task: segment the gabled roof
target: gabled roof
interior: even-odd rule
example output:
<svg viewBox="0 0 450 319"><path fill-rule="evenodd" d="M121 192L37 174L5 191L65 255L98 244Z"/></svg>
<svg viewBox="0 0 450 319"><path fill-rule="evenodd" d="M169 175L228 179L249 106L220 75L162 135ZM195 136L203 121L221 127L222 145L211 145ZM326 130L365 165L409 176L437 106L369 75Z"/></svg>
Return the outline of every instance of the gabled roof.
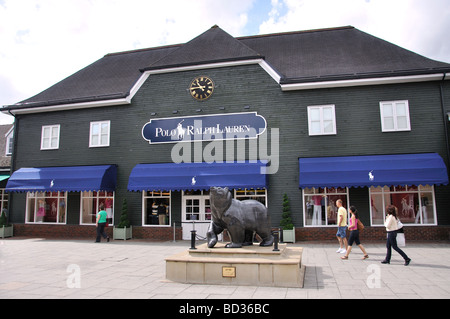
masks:
<svg viewBox="0 0 450 319"><path fill-rule="evenodd" d="M131 89L142 74L140 70L143 66L151 64L165 56L177 48L177 46L164 47L111 54L106 55L97 61L63 80L42 92L30 98L23 101L18 104L29 107L58 105L60 104L77 103L124 98L129 95Z"/></svg>
<svg viewBox="0 0 450 319"><path fill-rule="evenodd" d="M266 59L282 76L281 83L286 83L351 79L367 77L394 76L446 71L450 69L450 64L439 62L432 60L361 31L353 27L342 27L338 28L276 34L261 36L239 38L240 41L264 55Z"/></svg>
<svg viewBox="0 0 450 319"><path fill-rule="evenodd" d="M14 105L4 107L2 112L25 110L36 108L64 105L71 107L93 103L97 106L128 103L138 87L146 79L145 75L149 72L160 72L171 71L188 67L201 69L209 65L227 65L223 62L244 61L264 61L265 69L269 68L283 89L293 84L310 83L322 83L338 81L423 75L431 74L433 79L450 71L450 64L432 60L370 35L352 27L345 27L234 38L217 26L213 27L187 43L175 45L109 54L37 95Z"/></svg>
<svg viewBox="0 0 450 319"><path fill-rule="evenodd" d="M258 53L224 31L215 25L204 33L183 45L158 61L143 69L142 71L187 66L232 61L262 58Z"/></svg>

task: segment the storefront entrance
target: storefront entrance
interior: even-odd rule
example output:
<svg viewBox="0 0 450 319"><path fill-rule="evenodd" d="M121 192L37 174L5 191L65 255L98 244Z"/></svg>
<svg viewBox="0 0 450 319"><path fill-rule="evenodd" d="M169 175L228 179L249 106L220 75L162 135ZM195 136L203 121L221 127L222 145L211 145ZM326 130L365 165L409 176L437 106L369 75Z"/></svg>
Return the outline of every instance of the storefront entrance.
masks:
<svg viewBox="0 0 450 319"><path fill-rule="evenodd" d="M209 195L209 191L184 191L182 197L182 214L183 240L189 240L191 237L191 231L195 229L196 231L197 237L201 239L206 238L206 233L208 229L211 219L211 212Z"/></svg>

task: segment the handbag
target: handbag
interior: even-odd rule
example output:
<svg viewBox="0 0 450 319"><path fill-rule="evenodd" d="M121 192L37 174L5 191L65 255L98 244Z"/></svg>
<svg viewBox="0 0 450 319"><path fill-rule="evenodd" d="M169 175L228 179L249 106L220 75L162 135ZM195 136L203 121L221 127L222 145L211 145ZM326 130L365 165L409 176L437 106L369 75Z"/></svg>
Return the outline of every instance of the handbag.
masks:
<svg viewBox="0 0 450 319"><path fill-rule="evenodd" d="M397 246L400 247L404 247L406 246L405 239L405 234L403 233L397 233L397 239L396 237L397 242Z"/></svg>
<svg viewBox="0 0 450 319"><path fill-rule="evenodd" d="M401 223L400 219L397 219L397 230L401 230L403 228L403 224Z"/></svg>
<svg viewBox="0 0 450 319"><path fill-rule="evenodd" d="M361 231L364 230L364 226L362 222L358 219L357 222L357 230Z"/></svg>

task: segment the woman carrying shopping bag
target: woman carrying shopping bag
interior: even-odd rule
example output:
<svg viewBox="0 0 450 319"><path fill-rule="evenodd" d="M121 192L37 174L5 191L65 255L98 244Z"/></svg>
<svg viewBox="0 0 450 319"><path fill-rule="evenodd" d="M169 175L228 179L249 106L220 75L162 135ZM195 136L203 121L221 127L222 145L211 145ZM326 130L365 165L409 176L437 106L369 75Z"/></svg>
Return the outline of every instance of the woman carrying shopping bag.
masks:
<svg viewBox="0 0 450 319"><path fill-rule="evenodd" d="M397 208L390 204L387 208L387 215L385 225L387 233L387 244L386 242L387 253L385 259L381 263L385 264L389 264L391 259L391 250L393 249L399 253L403 257L405 261L404 265L407 266L412 261L398 246L397 241L398 220L397 215Z"/></svg>

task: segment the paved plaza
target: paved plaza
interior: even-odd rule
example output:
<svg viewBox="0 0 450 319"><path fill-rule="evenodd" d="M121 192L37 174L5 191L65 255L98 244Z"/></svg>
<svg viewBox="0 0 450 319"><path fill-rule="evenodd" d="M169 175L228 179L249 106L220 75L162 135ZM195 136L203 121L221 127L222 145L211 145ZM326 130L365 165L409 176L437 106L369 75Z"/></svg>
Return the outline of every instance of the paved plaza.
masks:
<svg viewBox="0 0 450 319"><path fill-rule="evenodd" d="M380 298L420 299L425 298L450 298L450 242L430 243L408 243L404 250L413 261L406 268L400 256L395 251L390 265L380 264L385 255L385 245L381 243L367 243L365 246L371 258L361 261L362 254L358 247L354 247L348 260L341 260L340 255L335 252L338 247L334 242L321 243L307 242L297 243L292 246L303 247L302 263L306 268L303 288L283 288L244 286L226 286L187 284L172 282L165 279L165 258L176 253L189 249L190 243L185 241L171 242L150 242L137 240L104 242L99 244L86 240L54 240L34 238L16 238L0 239L0 299L17 298L33 298L70 299L74 298L93 299L123 298L194 299L308 299L329 298L333 299Z"/></svg>

